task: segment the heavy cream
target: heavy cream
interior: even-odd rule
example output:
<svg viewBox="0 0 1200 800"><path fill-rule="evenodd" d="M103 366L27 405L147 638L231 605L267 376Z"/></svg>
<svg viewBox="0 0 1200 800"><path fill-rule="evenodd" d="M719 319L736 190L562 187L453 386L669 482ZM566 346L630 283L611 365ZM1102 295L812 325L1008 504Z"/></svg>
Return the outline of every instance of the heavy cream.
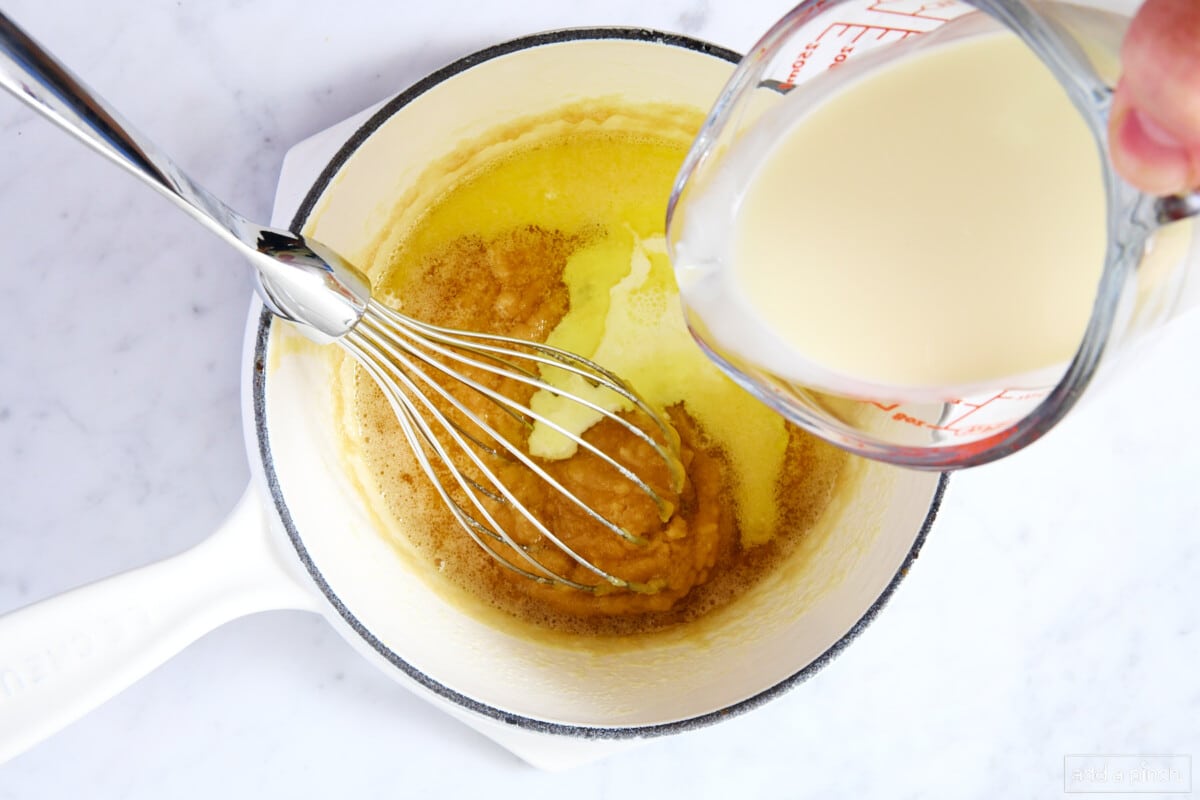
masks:
<svg viewBox="0 0 1200 800"><path fill-rule="evenodd" d="M1014 35L999 33L971 37L920 50L856 79L798 118L787 98L726 156L718 182L749 174L735 200L733 220L716 218L720 203L697 201L688 208L688 231L726 230L719 269L681 270L681 284L688 307L721 348L791 380L844 394L873 395L873 387L895 387L892 397L925 399L991 384L1000 385L1063 368L1082 341L1103 266L1106 243L1105 197L1100 157L1090 131L1052 75ZM678 251L688 254L687 232Z"/></svg>

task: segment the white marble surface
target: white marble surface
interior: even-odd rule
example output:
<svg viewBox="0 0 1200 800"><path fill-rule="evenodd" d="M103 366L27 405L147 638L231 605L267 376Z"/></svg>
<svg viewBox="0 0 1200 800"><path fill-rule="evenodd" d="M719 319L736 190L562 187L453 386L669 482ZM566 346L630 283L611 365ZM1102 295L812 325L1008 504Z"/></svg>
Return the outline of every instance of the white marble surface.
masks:
<svg viewBox="0 0 1200 800"><path fill-rule="evenodd" d="M1004 462L957 476L923 554L881 618L828 669L778 702L715 727L650 744L569 774L541 774L401 689L355 654L319 617L295 613L262 614L221 628L85 719L0 768L0 799L85 798L540 796L586 798L624 795L718 797L1051 797L1061 794L1063 755L1088 752L1200 754L1200 417L1199 320L1186 320L1038 445ZM0 280L0 613L91 580L165 557L203 539L237 499L248 475L239 424L240 342L250 283L238 260L169 206L4 96L0 100L0 236L7 248ZM7 0L3 7L208 185L248 214L266 219L282 154L294 143L477 48L539 29L594 24L644 25L689 33L740 50L789 5L788 0L541 0L511 4L444 0L440 3L316 2Z"/></svg>

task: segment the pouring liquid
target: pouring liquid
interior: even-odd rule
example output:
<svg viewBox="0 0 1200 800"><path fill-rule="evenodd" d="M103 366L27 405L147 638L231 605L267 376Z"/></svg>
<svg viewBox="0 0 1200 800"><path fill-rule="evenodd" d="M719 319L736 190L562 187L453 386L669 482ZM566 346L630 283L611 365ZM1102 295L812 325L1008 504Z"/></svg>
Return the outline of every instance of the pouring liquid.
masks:
<svg viewBox="0 0 1200 800"><path fill-rule="evenodd" d="M848 397L935 402L994 387L1053 385L1082 341L1104 262L1106 243L1105 197L1100 157L1089 129L1051 74L1013 34L995 33L945 43L864 75L796 120L786 97L727 158L726 170L748 173L723 249L728 262L713 270L682 270L681 285L691 316L722 349L789 380ZM721 225L698 202L689 231Z"/></svg>

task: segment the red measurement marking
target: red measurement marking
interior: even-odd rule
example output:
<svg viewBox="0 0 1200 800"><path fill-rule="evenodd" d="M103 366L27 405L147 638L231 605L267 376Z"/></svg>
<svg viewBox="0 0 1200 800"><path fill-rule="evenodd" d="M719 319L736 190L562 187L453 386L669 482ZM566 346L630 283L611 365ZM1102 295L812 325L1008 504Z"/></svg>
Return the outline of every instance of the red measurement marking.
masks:
<svg viewBox="0 0 1200 800"><path fill-rule="evenodd" d="M1005 391L1002 399L1009 400L1017 400L1021 401L1039 399L1046 397L1050 393L1047 389L1031 390L1025 390L1011 389Z"/></svg>
<svg viewBox="0 0 1200 800"><path fill-rule="evenodd" d="M901 412L897 412L891 416L893 421L908 424L919 428L944 432L958 437L975 436L1001 430L1007 428L1013 424L1013 420L1009 419L993 422L982 423L960 427L961 420L985 405L986 403L970 411L951 424L941 425Z"/></svg>
<svg viewBox="0 0 1200 800"><path fill-rule="evenodd" d="M951 421L941 425L931 421L915 417L903 411L898 411L891 416L893 420L922 428L943 431L961 435L978 433L1005 427L1011 423L1007 421L975 424L964 428L960 424L968 417L998 400L1005 399L1003 391L980 403L958 400L946 403L947 406L957 406L968 407L967 411ZM889 412L901 407L900 403L885 404L875 401L867 401L883 411Z"/></svg>
<svg viewBox="0 0 1200 800"><path fill-rule="evenodd" d="M998 422L973 425L951 431L957 436L968 436L988 433L1006 428L1013 424L1014 420L1006 420Z"/></svg>
<svg viewBox="0 0 1200 800"><path fill-rule="evenodd" d="M902 40L923 31L911 28L863 23L837 22L829 25L806 44L792 62L787 76L779 84L780 89L786 90L795 86L798 77L806 66L814 59L825 60L820 53L823 44L832 43L832 47L841 49L828 58L828 68L834 68L847 60L855 51L861 40L861 47L865 48L886 39Z"/></svg>
<svg viewBox="0 0 1200 800"><path fill-rule="evenodd" d="M944 416L950 416L950 409L957 407L965 410L960 415L943 424L915 416L900 409L901 403L886 404L876 401L866 401L885 412L894 412L889 417L894 421L925 429L945 432L960 438L986 435L1009 428L1015 423L1016 418L1005 414L1004 402L1026 403L1046 397L1051 393L1049 389L1009 389L1001 391L981 402L959 399L946 401L941 407L947 410ZM963 424L978 412L997 403L1001 404L991 420L972 424Z"/></svg>
<svg viewBox="0 0 1200 800"><path fill-rule="evenodd" d="M839 22L832 24L815 37L815 41L819 41L827 34L832 34L836 37L842 37L853 31L859 32L852 41L856 41L868 33L874 31L879 32L875 39L880 40L889 34L896 33L902 34L900 38L905 38L909 35L922 33L915 29L892 26L868 24Z"/></svg>
<svg viewBox="0 0 1200 800"><path fill-rule="evenodd" d="M800 13L793 22L798 26L809 20L809 19L822 11L828 4L830 0L817 0L817 2Z"/></svg>
<svg viewBox="0 0 1200 800"><path fill-rule="evenodd" d="M958 0L935 0L922 2L922 0L880 0L868 8L868 10L901 16L944 22L950 21L951 17L939 15L931 12L959 5Z"/></svg>
<svg viewBox="0 0 1200 800"><path fill-rule="evenodd" d="M810 58L815 54L819 47L815 41L807 44L803 50L792 63L787 78L780 85L780 89L791 89L795 84L795 80Z"/></svg>
<svg viewBox="0 0 1200 800"><path fill-rule="evenodd" d="M971 406L970 410L950 422L946 426L947 429L952 430L956 428L963 420L1002 397L1004 393L1003 391L980 404L966 403L961 404Z"/></svg>
<svg viewBox="0 0 1200 800"><path fill-rule="evenodd" d="M921 428L926 428L936 430L942 430L940 426L918 418L914 417L902 412L898 412L891 417L895 421L905 423Z"/></svg>

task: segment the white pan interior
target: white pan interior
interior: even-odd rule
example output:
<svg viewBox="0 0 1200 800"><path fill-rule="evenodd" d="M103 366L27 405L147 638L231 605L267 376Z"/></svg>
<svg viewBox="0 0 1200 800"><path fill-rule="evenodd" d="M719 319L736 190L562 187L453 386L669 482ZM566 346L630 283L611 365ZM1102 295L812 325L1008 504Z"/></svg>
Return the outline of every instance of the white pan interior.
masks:
<svg viewBox="0 0 1200 800"><path fill-rule="evenodd" d="M748 705L820 666L880 605L931 521L942 486L939 476L854 461L854 487L832 508L796 559L722 614L702 635L671 634L652 637L613 653L585 645L534 641L485 624L431 589L427 579L380 534L344 471L332 406L328 363L276 322L263 330L266 365L262 403L256 410L265 472L295 546L331 603L331 615L361 650L440 695L475 711L544 730L578 734L578 728L620 728L627 735ZM353 154L339 166L309 210L304 231L359 260L388 220L393 205L429 163L502 121L552 110L575 99L620 96L634 101L684 103L706 110L733 69L728 60L669 39L619 38L645 34L572 31L535 39L447 74L383 109L387 120L360 131Z"/></svg>

